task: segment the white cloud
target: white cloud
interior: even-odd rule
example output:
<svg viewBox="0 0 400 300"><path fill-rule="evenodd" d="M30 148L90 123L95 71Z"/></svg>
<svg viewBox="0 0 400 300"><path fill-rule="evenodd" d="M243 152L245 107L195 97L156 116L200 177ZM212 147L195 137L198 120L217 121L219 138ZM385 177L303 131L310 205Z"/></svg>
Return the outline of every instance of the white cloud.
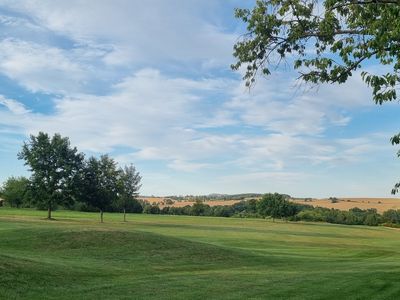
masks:
<svg viewBox="0 0 400 300"><path fill-rule="evenodd" d="M15 80L32 92L60 93L75 92L83 85L88 75L83 65L76 62L71 58L67 52L58 48L48 47L33 43L12 39L5 39L0 42L0 72Z"/></svg>
<svg viewBox="0 0 400 300"><path fill-rule="evenodd" d="M210 164L202 163L198 163L186 161L178 160L174 160L168 164L168 167L174 170L180 171L189 172L197 171L201 169L210 167L211 166Z"/></svg>
<svg viewBox="0 0 400 300"><path fill-rule="evenodd" d="M340 89L335 86L322 85L318 90L301 90L294 79L294 74L290 75L279 73L267 80L258 82L250 92L245 91L242 85L238 86L233 92L232 100L225 104L225 115L235 116L247 125L261 127L268 131L286 134L297 135L306 135L313 136L321 134L330 126L346 126L351 120L348 112L361 106L367 106L372 104L370 92L358 78L351 78L347 84L343 85Z"/></svg>
<svg viewBox="0 0 400 300"><path fill-rule="evenodd" d="M2 95L0 95L0 105L2 105L6 107L9 111L16 115L21 115L26 114L30 112L25 106L25 105L15 100L6 98Z"/></svg>
<svg viewBox="0 0 400 300"><path fill-rule="evenodd" d="M105 62L112 65L123 65L127 63L143 64L141 63L151 64L166 60L183 62L196 61L202 64L214 67L219 67L223 64L227 66L231 60L232 45L236 39L236 35L224 32L224 28L206 21L198 12L213 11L219 3L212 1L189 1L171 1L153 0L144 2L125 0L91 2L87 1L37 1L33 0L16 3L12 1L3 1L2 5L12 10L29 15L38 23L49 30L68 37L77 42L86 43L96 43L108 44L113 50L103 58Z"/></svg>
<svg viewBox="0 0 400 300"><path fill-rule="evenodd" d="M303 95L293 100L295 108L289 105L287 110L282 102L269 98L270 94L278 93L273 90L268 93L253 91L254 97L247 94L237 96L237 91L232 92L235 96L231 102L219 102L214 111L199 109L211 94L218 93L221 86L232 86L233 81L209 80L192 80L167 76L154 69L143 69L115 84L110 95L101 96L82 94L57 99L54 114L46 115L29 112L24 106L14 109L24 113L24 118L17 118L6 114L3 122L24 128L27 134L42 131L52 133L59 132L63 135L71 137L72 141L81 150L92 152L111 152L120 147L132 149L130 153L124 154L124 159L137 161L156 160L170 168L176 170L193 172L212 167L218 169L241 168L247 172L286 171L292 167L304 164L333 164L345 162L353 162L367 153L377 150L373 145L374 138L366 137L360 140L335 139L328 141L321 134L332 122L326 116L332 114L332 105L326 104L318 105L318 101ZM217 132L207 132L210 125L208 121L219 117L227 106L228 116L234 115L239 117L232 123L211 124ZM225 132L224 128L231 125L244 127L250 125L263 131L256 133ZM8 100L8 105L19 106L15 100ZM260 114L260 119L248 117L253 114Z"/></svg>
<svg viewBox="0 0 400 300"><path fill-rule="evenodd" d="M104 96L87 95L83 94L70 97L65 97L56 101L55 114L48 116L42 116L29 126L29 132L35 132L41 130L52 132L61 132L66 135L73 137L75 142L84 150L95 151L109 151L118 146L126 146L139 149L138 156L144 158L159 156L163 158L176 159L182 158L177 154L170 154L180 147L188 148L195 138L200 138L197 132L190 130L191 124L199 123L202 116L201 112L196 111L196 106L201 104L200 90L214 89L215 82L208 80L202 80L196 81L179 78L169 78L161 75L159 71L152 69L145 69L138 72L115 85L111 94Z"/></svg>
<svg viewBox="0 0 400 300"><path fill-rule="evenodd" d="M224 13L215 9L228 6L227 1L177 1L150 0L145 2L124 0L108 1L42 1L28 0L21 2L2 0L0 4L4 9L0 15L0 25L4 30L0 36L0 73L31 92L43 93L53 98L53 107L46 114L24 100L25 105L19 102L17 92L0 97L0 132L4 135L35 134L39 131L58 132L71 138L72 143L88 153L113 152L119 161L157 165L159 169L169 169L171 175L149 168L144 174L157 174L161 183L147 179L147 185L155 189L167 188L171 185L177 190L183 184L187 192L231 187L237 191L262 191L278 188L285 192L284 188L294 182L300 188L313 170L331 169L360 164L387 149L375 146L379 144L387 145L387 137L376 135L370 127L351 134L339 134L351 125L360 108L367 110L372 103L371 93L356 74L343 86L322 85L316 90L295 82L295 73L278 73L266 80L260 79L252 90L248 91L235 75L225 73L232 59L232 46L236 40L235 28L225 29L226 23L218 20ZM207 173L208 180L201 183L190 181L189 177ZM179 180L171 174L184 174ZM228 1L240 5L240 1Z"/></svg>

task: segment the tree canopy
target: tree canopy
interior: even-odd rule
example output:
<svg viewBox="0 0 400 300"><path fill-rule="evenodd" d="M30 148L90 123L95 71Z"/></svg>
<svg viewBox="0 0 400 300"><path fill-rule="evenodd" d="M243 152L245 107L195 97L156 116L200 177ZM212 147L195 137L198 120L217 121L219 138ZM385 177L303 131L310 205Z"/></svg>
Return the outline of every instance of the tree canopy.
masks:
<svg viewBox="0 0 400 300"><path fill-rule="evenodd" d="M25 165L29 166L30 170L32 174L30 179L32 196L35 202L48 209L48 218L51 219L51 210L58 204L71 200L74 192L77 178L81 168L84 157L76 148L71 147L69 139L58 134L51 137L46 133L40 132L37 136L31 135L29 141L24 144L17 158L25 160Z"/></svg>
<svg viewBox="0 0 400 300"><path fill-rule="evenodd" d="M327 0L323 1L311 0L258 0L252 9L244 8L238 8L235 12L236 17L242 20L247 26L246 32L234 46L234 55L238 61L231 66L235 70L244 67L244 78L247 86L251 86L259 73L268 76L285 62L285 66L290 65L299 72L299 79L312 84L329 83L344 83L358 70L362 70L361 75L364 82L371 87L374 101L378 104L397 99L397 90L400 83L400 0ZM400 133L391 138L392 144L400 144ZM369 69L367 64L380 64L378 70ZM392 192L397 192L400 187L400 183L395 186Z"/></svg>
<svg viewBox="0 0 400 300"><path fill-rule="evenodd" d="M29 180L25 177L9 177L3 185L0 190L1 194L4 199L11 207L15 207L19 208L21 205L26 204L30 201L29 184Z"/></svg>
<svg viewBox="0 0 400 300"><path fill-rule="evenodd" d="M257 209L261 216L265 217L269 216L273 218L283 218L297 214L296 213L296 205L290 202L286 199L284 195L276 193L272 194L273 193L266 193L262 198L257 204Z"/></svg>
<svg viewBox="0 0 400 300"><path fill-rule="evenodd" d="M119 169L118 184L118 200L119 204L122 208L124 213L124 221L126 221L126 210L133 202L137 197L139 193L138 192L141 186L140 181L141 181L141 177L139 173L133 165L123 167L123 169Z"/></svg>
<svg viewBox="0 0 400 300"><path fill-rule="evenodd" d="M92 156L86 161L80 180L80 191L81 189L80 197L81 201L85 202L90 205L96 208L100 211L101 222L103 222L103 213L107 207L111 206L114 201L116 201L118 194L118 175L119 175L116 162L112 158L107 155L103 155L98 159Z"/></svg>

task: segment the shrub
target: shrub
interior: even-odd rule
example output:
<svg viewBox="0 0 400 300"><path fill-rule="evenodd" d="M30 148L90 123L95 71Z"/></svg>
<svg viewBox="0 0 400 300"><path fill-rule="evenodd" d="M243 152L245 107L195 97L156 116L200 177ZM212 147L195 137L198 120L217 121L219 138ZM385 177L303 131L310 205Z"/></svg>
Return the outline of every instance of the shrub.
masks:
<svg viewBox="0 0 400 300"><path fill-rule="evenodd" d="M391 209L389 210L384 212L382 218L383 216L383 221L389 223L396 224L400 224L400 210L397 210Z"/></svg>
<svg viewBox="0 0 400 300"><path fill-rule="evenodd" d="M143 213L152 214L160 214L161 211L158 205L146 205L143 209Z"/></svg>

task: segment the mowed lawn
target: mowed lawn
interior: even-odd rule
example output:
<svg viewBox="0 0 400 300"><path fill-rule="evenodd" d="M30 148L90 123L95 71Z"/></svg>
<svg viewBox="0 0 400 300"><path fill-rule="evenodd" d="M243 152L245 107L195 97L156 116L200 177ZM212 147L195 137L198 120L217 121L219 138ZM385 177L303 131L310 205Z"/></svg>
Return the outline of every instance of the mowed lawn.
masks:
<svg viewBox="0 0 400 300"><path fill-rule="evenodd" d="M54 212L55 221L44 220L46 212L41 211L0 208L0 299L400 299L400 230L381 227L351 226L326 224L273 222L259 219L246 219L176 216L128 215L128 222L124 223L120 214L105 214L105 224L98 223L99 214L62 211Z"/></svg>

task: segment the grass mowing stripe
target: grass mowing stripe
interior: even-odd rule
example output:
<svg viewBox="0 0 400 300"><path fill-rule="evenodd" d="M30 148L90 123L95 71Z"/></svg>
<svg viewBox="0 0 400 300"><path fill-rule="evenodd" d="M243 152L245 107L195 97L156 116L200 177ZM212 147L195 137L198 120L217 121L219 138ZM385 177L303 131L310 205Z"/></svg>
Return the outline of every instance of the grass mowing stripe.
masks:
<svg viewBox="0 0 400 300"><path fill-rule="evenodd" d="M105 214L106 224L98 223L98 214L63 211L55 212L56 221L43 221L44 212L26 209L22 210L0 208L0 298L11 299L226 299L398 299L400 295L398 282L400 278L400 231L377 227L350 226L323 224L273 222L257 219L247 219L168 216L128 215L128 223L123 223L121 214Z"/></svg>

